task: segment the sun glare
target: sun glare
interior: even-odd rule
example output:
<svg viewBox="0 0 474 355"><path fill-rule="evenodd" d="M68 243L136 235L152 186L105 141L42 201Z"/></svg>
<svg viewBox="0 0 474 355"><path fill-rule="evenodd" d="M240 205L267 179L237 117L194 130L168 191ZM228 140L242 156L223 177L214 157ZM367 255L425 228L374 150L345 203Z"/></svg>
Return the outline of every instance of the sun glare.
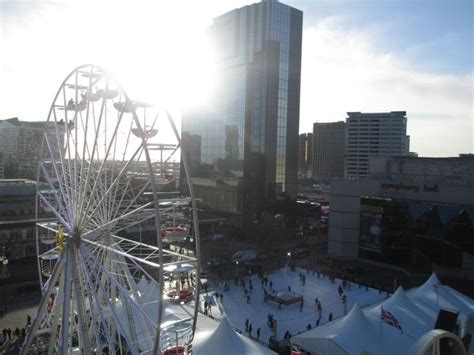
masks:
<svg viewBox="0 0 474 355"><path fill-rule="evenodd" d="M195 21L196 16L169 2L146 2L125 3L99 2L93 6L82 7L76 4L71 4L70 9L77 18L87 19L88 26L81 28L77 26L77 37L85 40L87 44L83 49L83 56L87 62L97 63L111 70L133 99L139 99L165 106L174 111L207 101L215 78L213 51L206 34L208 24Z"/></svg>

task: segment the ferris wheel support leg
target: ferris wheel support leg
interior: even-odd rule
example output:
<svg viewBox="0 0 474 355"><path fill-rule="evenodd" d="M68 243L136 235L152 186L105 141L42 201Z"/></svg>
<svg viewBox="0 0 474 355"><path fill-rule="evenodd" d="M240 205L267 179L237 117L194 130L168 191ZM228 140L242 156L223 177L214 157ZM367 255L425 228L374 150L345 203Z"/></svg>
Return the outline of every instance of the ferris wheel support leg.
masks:
<svg viewBox="0 0 474 355"><path fill-rule="evenodd" d="M52 323L50 341L49 339L48 355L52 355L55 350L56 350L56 345L55 347L57 340L56 333L61 319L61 315L58 307L53 314L53 318ZM64 290L60 287L58 290L58 294L56 297L57 302L63 298ZM63 272L60 277L59 283L64 283L64 279L65 275Z"/></svg>
<svg viewBox="0 0 474 355"><path fill-rule="evenodd" d="M100 263L95 256L88 252L87 253L87 257L94 262L96 268L104 275L106 275L107 279L111 285L113 285L128 302L146 319L149 325L156 326L155 322L151 319L147 313L139 307L135 301L130 296L129 292L118 282L117 282L113 276L113 271L109 271L103 266ZM82 248L83 251L86 248Z"/></svg>
<svg viewBox="0 0 474 355"><path fill-rule="evenodd" d="M23 355L27 354L29 348L36 332L40 325L45 313L48 299L50 296L58 279L61 274L62 269L64 265L64 260L62 257L59 262L55 267L48 284L48 287L41 300L39 306L28 335L25 339L24 343L21 350L21 354Z"/></svg>
<svg viewBox="0 0 474 355"><path fill-rule="evenodd" d="M133 342L134 346L138 349L140 348L140 344L139 344L138 340L134 315L129 302L127 298L127 302L122 302L122 306L125 310L127 318L128 327L130 332L130 336ZM110 282L114 281L114 287L120 287L119 292L120 292L126 295L126 297L130 297L127 290L124 291L119 283L112 279L111 274L121 275L122 271L117 263L113 262L111 266L110 271L109 278ZM95 258L96 265L100 267L100 265ZM106 271L102 269L102 273ZM108 255L111 254L109 250ZM109 255L109 257L112 261L112 259Z"/></svg>
<svg viewBox="0 0 474 355"><path fill-rule="evenodd" d="M64 285L62 286L64 290L63 299L62 297L63 308L61 330L59 344L59 354L68 355L70 335L69 337L70 326L74 319L71 320L71 288L72 284L71 275L71 253L72 245L71 240L68 240L64 254L65 262L65 266L64 270L65 274L64 279Z"/></svg>
<svg viewBox="0 0 474 355"><path fill-rule="evenodd" d="M81 280L79 264L79 257L80 259L79 251L75 246L71 252L71 261L73 289L73 296L75 296L76 306L77 304L78 328L79 328L78 335L80 338L80 343L84 354L91 354L91 342L89 337L88 328L88 319L89 317L86 313L84 302L84 290L81 283Z"/></svg>
<svg viewBox="0 0 474 355"><path fill-rule="evenodd" d="M133 343L129 337L128 333L118 315L116 312L115 308L108 297L104 298L108 304L115 319L114 325L118 325L120 331L120 335L124 337L127 343L130 348L129 350L134 354L138 354L137 350L133 347ZM89 272L91 272L96 279L100 279L99 275L98 275L93 266L89 264L89 259L93 255L88 253L86 249L81 245L81 250L84 256L84 260L88 266ZM107 294L102 283L99 283L98 286L102 290L103 294ZM109 278L109 281L113 280Z"/></svg>
<svg viewBox="0 0 474 355"><path fill-rule="evenodd" d="M120 255L119 257L121 261L120 266L120 272L124 275L127 282L126 289L130 289L134 300L137 300L132 304L137 304L141 296L138 293L136 289L136 284L130 272L130 270L124 257ZM146 318L141 317L137 317L137 321L142 325L142 328L146 330L149 339L151 339L154 334L153 329L155 325L149 317L150 324L145 323ZM138 305L136 307L139 309L141 309ZM153 347L153 344L150 345Z"/></svg>
<svg viewBox="0 0 474 355"><path fill-rule="evenodd" d="M115 341L108 330L107 322L105 317L102 311L102 303L100 299L95 291L96 288L91 281L89 272L86 270L86 266L82 263L83 272L85 276L85 280L87 287L89 291L89 297L93 297L95 305L97 309L101 323L101 327L105 333L109 347L109 352L115 355ZM100 340L99 339L99 332L96 333L96 341Z"/></svg>
<svg viewBox="0 0 474 355"><path fill-rule="evenodd" d="M39 230L40 226L36 225L36 231L35 229L36 235L36 255L39 278L41 291L42 295L44 294L44 285L42 272L41 267L41 261L39 256L40 254L39 232ZM38 197L36 194L36 209L38 209ZM36 211L36 219L38 214Z"/></svg>

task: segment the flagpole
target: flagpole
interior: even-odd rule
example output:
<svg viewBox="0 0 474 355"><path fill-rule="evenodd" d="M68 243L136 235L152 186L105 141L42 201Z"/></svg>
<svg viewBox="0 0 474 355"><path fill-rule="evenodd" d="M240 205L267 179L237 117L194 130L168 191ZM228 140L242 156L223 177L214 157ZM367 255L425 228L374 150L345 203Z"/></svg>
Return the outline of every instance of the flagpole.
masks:
<svg viewBox="0 0 474 355"><path fill-rule="evenodd" d="M382 315L380 318L380 350L379 354L382 355L382 339L383 335L382 326ZM381 312L383 311L383 307L381 307Z"/></svg>
<svg viewBox="0 0 474 355"><path fill-rule="evenodd" d="M436 290L437 296L437 307L439 311L439 288L438 286Z"/></svg>

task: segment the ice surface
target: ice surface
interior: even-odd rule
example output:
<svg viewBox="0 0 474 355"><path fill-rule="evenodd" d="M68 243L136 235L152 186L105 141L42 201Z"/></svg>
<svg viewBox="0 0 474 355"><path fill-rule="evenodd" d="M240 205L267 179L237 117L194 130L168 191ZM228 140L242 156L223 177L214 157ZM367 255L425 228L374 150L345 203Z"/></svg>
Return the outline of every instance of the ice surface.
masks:
<svg viewBox="0 0 474 355"><path fill-rule="evenodd" d="M315 297L321 302L322 310L320 325L327 323L329 314L332 313L333 319L337 319L350 311L356 302L361 307L369 305L388 297L385 292L381 293L377 290L351 283L351 288L344 291L347 296L347 305L343 304L337 290L338 286L341 285L341 280L336 278L333 284L328 277L322 274L319 279L312 271L297 268L293 271L287 270L287 281L292 291L304 295L304 305L300 312L300 303L284 306L279 309L278 304L270 302L264 304L264 293L261 280L257 275L248 276L244 278L249 291L249 277L252 281L253 290L250 294L250 304L247 304L247 300L240 283L236 285L234 281L226 281L230 287L229 291L224 291L224 282L209 288L207 294L202 292L202 310L204 301L209 296L213 297L216 292L224 295L222 303L214 297L215 304L211 307L213 316L220 319L225 312L231 325L245 333L245 323L247 318L252 325L252 337L256 337L256 330L260 328L260 340L267 344L272 333L267 323L267 314L272 313L277 322L277 329L276 336L277 340L282 340L287 330L293 335L306 330L309 323L314 327L319 317L315 304ZM285 268L266 276L273 282L273 288L276 292L286 290L287 286L285 282ZM299 276L300 272L307 278L304 287ZM271 291L267 284L267 292Z"/></svg>

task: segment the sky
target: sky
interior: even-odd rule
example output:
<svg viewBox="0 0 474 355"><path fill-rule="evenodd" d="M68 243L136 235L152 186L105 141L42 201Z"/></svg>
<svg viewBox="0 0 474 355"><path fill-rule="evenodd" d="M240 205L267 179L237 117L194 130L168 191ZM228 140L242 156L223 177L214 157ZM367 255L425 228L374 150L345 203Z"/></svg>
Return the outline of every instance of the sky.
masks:
<svg viewBox="0 0 474 355"><path fill-rule="evenodd" d="M411 150L422 156L456 156L460 153L474 152L473 44L474 40L473 1L465 0L288 0L283 2L304 12L300 123L300 133L311 132L313 123L345 120L348 112L407 111L408 133L411 137ZM45 120L55 93L65 77L75 67L85 63L96 63L108 68L133 96L167 105L180 122L181 107L206 100L214 79L212 49L206 38L206 30L215 16L256 1L216 0L186 1L88 1L0 0L0 119L15 117L28 121Z"/></svg>

